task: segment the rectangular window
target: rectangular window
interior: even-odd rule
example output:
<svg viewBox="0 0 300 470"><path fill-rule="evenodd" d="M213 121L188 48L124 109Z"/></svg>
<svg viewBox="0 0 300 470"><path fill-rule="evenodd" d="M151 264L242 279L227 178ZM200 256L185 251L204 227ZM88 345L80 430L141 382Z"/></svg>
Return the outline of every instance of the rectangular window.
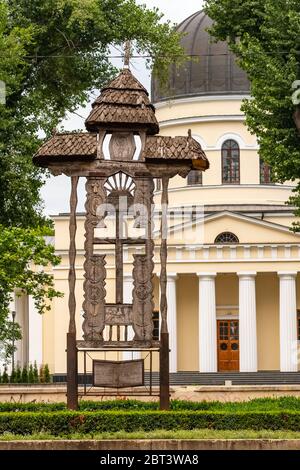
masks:
<svg viewBox="0 0 300 470"><path fill-rule="evenodd" d="M260 184L272 184L271 169L269 165L265 163L261 158L260 161Z"/></svg>
<svg viewBox="0 0 300 470"><path fill-rule="evenodd" d="M198 170L191 170L188 175L187 180L187 184L190 185L202 185L202 171Z"/></svg>

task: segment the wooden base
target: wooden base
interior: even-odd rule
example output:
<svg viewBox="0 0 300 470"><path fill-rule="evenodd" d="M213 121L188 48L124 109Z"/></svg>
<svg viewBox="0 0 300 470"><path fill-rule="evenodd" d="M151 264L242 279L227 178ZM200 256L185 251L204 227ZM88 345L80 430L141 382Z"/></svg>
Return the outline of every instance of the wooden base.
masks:
<svg viewBox="0 0 300 470"><path fill-rule="evenodd" d="M67 333L67 405L68 409L74 410L78 410L78 374L77 355L76 338L76 334L72 333Z"/></svg>
<svg viewBox="0 0 300 470"><path fill-rule="evenodd" d="M170 398L169 375L169 333L161 333L161 341L160 354L159 359L160 357L160 410L170 410Z"/></svg>

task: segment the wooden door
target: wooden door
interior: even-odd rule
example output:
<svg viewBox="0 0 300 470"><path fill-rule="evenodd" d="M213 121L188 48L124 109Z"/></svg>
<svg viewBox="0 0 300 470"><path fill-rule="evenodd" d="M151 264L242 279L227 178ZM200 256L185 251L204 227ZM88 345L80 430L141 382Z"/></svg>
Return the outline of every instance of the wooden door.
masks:
<svg viewBox="0 0 300 470"><path fill-rule="evenodd" d="M217 324L218 338L218 371L239 371L239 320L218 320Z"/></svg>

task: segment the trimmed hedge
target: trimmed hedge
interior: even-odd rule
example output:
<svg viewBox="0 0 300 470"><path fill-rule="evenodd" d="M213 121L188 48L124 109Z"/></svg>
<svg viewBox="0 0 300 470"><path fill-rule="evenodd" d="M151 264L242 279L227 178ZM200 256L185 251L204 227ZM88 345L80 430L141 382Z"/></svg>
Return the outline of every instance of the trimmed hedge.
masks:
<svg viewBox="0 0 300 470"><path fill-rule="evenodd" d="M56 411L51 413L41 412L30 412L0 413L0 434L9 433L26 435L43 432L56 436L65 436L75 433L91 434L95 433L123 431L127 432L140 431L144 432L161 429L166 430L214 429L219 430L263 430L261 429L300 431L300 413L292 411L282 412L249 412L197 411L171 411L167 412L155 411L112 411L82 412Z"/></svg>
<svg viewBox="0 0 300 470"><path fill-rule="evenodd" d="M197 402L174 400L171 401L171 410L178 411L190 410L191 411L222 411L226 412L275 411L284 411L288 410L295 411L300 411L300 399L296 397L281 397L276 399L268 398L264 398L256 399L244 402L209 402L205 401ZM159 409L158 402L144 402L136 400L126 400L116 399L118 400L90 401L79 401L79 411L94 411L109 410L113 411L122 410L135 411L152 410L154 411ZM0 403L0 412L10 412L27 411L36 412L67 411L66 403L10 403Z"/></svg>

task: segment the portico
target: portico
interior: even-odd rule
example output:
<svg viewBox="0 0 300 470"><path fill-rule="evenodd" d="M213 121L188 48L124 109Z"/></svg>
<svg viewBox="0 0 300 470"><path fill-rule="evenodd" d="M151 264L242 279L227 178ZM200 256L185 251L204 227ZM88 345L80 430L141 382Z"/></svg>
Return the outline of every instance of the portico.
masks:
<svg viewBox="0 0 300 470"><path fill-rule="evenodd" d="M297 296L297 283L300 287L300 276L294 271L261 272L257 271L239 271L234 273L222 272L173 273L168 279L168 295L170 326L170 335L172 339L170 358L172 372L183 371L198 371L202 373L215 373L220 371L253 372L265 370L279 370L283 372L294 372L298 370L297 353L297 321L297 310L300 300Z"/></svg>

